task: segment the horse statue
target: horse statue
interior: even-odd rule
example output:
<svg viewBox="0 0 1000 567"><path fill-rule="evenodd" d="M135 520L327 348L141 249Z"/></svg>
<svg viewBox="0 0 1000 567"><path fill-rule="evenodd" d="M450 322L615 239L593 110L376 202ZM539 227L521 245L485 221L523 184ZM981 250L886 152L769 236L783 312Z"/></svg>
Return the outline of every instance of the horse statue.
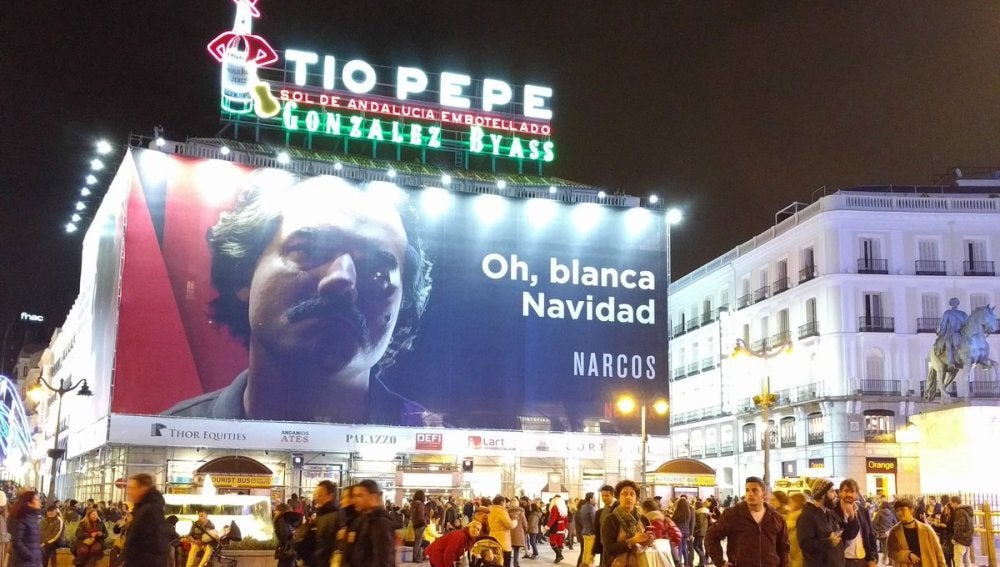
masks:
<svg viewBox="0 0 1000 567"><path fill-rule="evenodd" d="M938 336L932 348L930 358L924 398L929 402L944 394L954 382L960 370L978 365L983 368L996 370L998 362L989 358L989 346L987 335L998 332L998 320L993 307L987 305L977 308L967 315L957 308L959 301L953 298L950 302L951 308L944 313L937 332Z"/></svg>

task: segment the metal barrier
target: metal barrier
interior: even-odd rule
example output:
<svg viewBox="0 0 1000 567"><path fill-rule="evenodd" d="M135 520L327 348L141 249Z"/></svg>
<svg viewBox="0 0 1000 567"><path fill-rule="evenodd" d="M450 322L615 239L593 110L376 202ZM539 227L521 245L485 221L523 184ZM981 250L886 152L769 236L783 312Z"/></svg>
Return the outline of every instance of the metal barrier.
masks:
<svg viewBox="0 0 1000 567"><path fill-rule="evenodd" d="M980 543L980 552L987 561L988 567L997 567L996 540L1000 533L1000 511L993 512L989 502L984 501L982 505L982 510L974 512L977 520L976 532L980 534L981 538Z"/></svg>

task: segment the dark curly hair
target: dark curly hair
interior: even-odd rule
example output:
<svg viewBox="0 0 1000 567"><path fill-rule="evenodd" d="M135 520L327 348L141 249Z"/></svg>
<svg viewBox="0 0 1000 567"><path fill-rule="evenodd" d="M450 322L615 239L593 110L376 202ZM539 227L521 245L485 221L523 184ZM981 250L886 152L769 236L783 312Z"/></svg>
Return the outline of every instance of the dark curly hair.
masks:
<svg viewBox="0 0 1000 567"><path fill-rule="evenodd" d="M229 328L230 332L248 346L251 331L247 304L238 297L238 291L249 286L259 258L276 234L281 222L281 201L289 189L307 179L279 169L261 168L251 173L231 209L221 214L218 222L209 230L207 238L212 256L211 280L219 296L210 303L213 321ZM395 200L395 207L400 216L407 239L407 247L402 269L402 300L393 336L386 352L375 367L374 377L393 364L397 354L410 349L416 337L419 320L425 311L431 288L431 263L426 253L419 229L419 217L407 198ZM371 183L354 183L336 176L317 176L308 180L328 179L332 183L351 183L365 191Z"/></svg>
<svg viewBox="0 0 1000 567"><path fill-rule="evenodd" d="M637 496L641 494L638 485L634 481L625 479L627 480L622 480L616 484L614 492L615 497L619 498L622 490L627 487L631 487Z"/></svg>

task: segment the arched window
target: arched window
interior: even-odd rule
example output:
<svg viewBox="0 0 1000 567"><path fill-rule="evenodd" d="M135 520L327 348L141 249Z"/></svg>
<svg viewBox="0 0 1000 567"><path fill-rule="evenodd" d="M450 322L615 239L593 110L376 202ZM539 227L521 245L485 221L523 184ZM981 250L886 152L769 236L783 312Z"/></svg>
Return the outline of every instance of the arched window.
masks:
<svg viewBox="0 0 1000 567"><path fill-rule="evenodd" d="M807 420L807 425L808 445L821 444L824 442L825 420L824 415L820 412L809 413Z"/></svg>
<svg viewBox="0 0 1000 567"><path fill-rule="evenodd" d="M775 422L774 420L768 420L768 427L769 447L773 449L773 448L777 448L778 433Z"/></svg>
<svg viewBox="0 0 1000 567"><path fill-rule="evenodd" d="M780 424L780 437L781 447L792 447L796 446L796 423L794 417L789 416L781 419Z"/></svg>
<svg viewBox="0 0 1000 567"><path fill-rule="evenodd" d="M757 451L757 441L756 424L752 423L748 423L743 426L742 431L742 451Z"/></svg>
<svg viewBox="0 0 1000 567"><path fill-rule="evenodd" d="M890 410L867 410L864 412L865 424L865 441L873 443L894 443L896 440L896 433L894 412Z"/></svg>

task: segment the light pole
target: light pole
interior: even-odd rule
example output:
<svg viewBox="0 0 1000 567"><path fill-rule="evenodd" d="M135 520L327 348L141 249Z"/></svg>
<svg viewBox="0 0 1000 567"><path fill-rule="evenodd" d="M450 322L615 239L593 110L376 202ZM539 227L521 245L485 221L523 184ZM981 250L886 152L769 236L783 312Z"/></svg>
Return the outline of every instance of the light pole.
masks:
<svg viewBox="0 0 1000 567"><path fill-rule="evenodd" d="M756 407L762 410L763 414L762 418L764 422L763 448L764 452L764 473L763 480L765 485L770 487L770 445L771 435L770 409L778 402L778 396L770 391L770 376L767 372L762 382L760 393L752 398ZM764 360L767 370L767 361L791 350L791 344L787 342L772 351L765 349L760 352L753 352L742 339L737 339L733 354L734 359L747 356Z"/></svg>
<svg viewBox="0 0 1000 567"><path fill-rule="evenodd" d="M653 412L661 416L665 416L669 410L669 404L666 398L661 396L656 396L640 404L636 400L632 395L624 394L617 399L616 406L621 413L626 415L631 414L638 406L640 410L641 444L641 488L642 496L645 497L647 490L646 482L647 468L647 445L648 437L646 423L647 407L652 408Z"/></svg>
<svg viewBox="0 0 1000 567"><path fill-rule="evenodd" d="M45 394L46 389L58 395L56 422L55 426L53 448L49 449L47 453L51 461L51 470L48 496L51 501L55 501L55 489L58 460L64 455L65 450L59 448L59 439L62 403L64 395L79 388L78 396L93 396L85 378L73 384L71 380L61 379L58 387L52 386L40 375L36 384L30 388L28 393L36 402L40 402Z"/></svg>

